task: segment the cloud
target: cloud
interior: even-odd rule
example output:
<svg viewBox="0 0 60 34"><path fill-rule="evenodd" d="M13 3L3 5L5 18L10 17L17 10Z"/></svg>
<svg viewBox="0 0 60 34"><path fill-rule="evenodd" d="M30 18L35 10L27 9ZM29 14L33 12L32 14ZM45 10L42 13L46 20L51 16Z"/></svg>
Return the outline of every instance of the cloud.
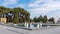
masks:
<svg viewBox="0 0 60 34"><path fill-rule="evenodd" d="M30 13L34 14L47 13L55 10L60 9L60 2L59 1L51 0L44 0L46 1L42 0L37 0L34 2L27 5L32 8L30 10L31 12Z"/></svg>
<svg viewBox="0 0 60 34"><path fill-rule="evenodd" d="M21 5L17 5L16 7L20 7L24 8L25 4L19 4Z"/></svg>
<svg viewBox="0 0 60 34"><path fill-rule="evenodd" d="M27 5L30 7L37 7L41 6L41 5L49 2L53 2L53 0L34 0L36 1L29 4Z"/></svg>
<svg viewBox="0 0 60 34"><path fill-rule="evenodd" d="M5 1L1 4L4 6L13 5L17 3L19 1L17 0L3 0Z"/></svg>
<svg viewBox="0 0 60 34"><path fill-rule="evenodd" d="M50 12L53 12L54 14L55 10L58 10L59 9L60 10L60 1L59 0L35 0L34 2L32 2L27 5L30 9L28 9L31 15L32 19L34 16L39 16L39 15L47 15L47 13L50 13L51 14ZM51 15L49 16L50 17L50 16L55 16L55 15ZM58 16L56 15L56 16ZM57 12L57 11L56 12ZM49 14L48 14L49 15Z"/></svg>

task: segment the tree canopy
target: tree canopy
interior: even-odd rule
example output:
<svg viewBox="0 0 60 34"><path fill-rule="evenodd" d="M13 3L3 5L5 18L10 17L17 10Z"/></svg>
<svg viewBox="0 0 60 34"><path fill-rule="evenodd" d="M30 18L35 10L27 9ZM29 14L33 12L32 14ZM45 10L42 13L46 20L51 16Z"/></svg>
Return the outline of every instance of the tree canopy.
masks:
<svg viewBox="0 0 60 34"><path fill-rule="evenodd" d="M27 22L30 22L30 13L26 10L24 8L18 7L13 8L9 8L2 6L0 6L0 16L1 18L2 14L5 14L10 12L14 13L15 17L14 15L14 19L13 22L18 23L19 21L19 16L21 17L22 14L24 18L20 19L20 20L25 19L26 19ZM24 16L25 14L25 18ZM20 12L20 15L19 14ZM24 21L23 20L23 22L24 22Z"/></svg>
<svg viewBox="0 0 60 34"><path fill-rule="evenodd" d="M47 20L53 23L55 23L54 18L52 17L49 19Z"/></svg>
<svg viewBox="0 0 60 34"><path fill-rule="evenodd" d="M41 14L40 16L36 18L35 16L32 20L35 22L40 22L47 23L48 21L54 23L55 23L54 18L52 17L48 19L47 15L44 15L43 18Z"/></svg>

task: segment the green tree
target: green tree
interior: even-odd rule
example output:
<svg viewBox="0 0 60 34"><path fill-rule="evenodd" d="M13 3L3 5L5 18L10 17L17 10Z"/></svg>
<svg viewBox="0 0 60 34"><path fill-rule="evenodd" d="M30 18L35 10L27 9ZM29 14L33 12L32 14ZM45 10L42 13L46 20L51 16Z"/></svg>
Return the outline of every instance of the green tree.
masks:
<svg viewBox="0 0 60 34"><path fill-rule="evenodd" d="M43 18L43 23L46 23L47 21L47 16L46 14Z"/></svg>
<svg viewBox="0 0 60 34"><path fill-rule="evenodd" d="M25 10L25 9L17 7L18 8L14 8L14 10L15 14L19 15L17 14L22 13L20 14L24 16L25 14L25 17L21 19L20 19L22 23L22 19L26 19L27 22L30 22L30 13ZM19 23L19 19L17 19L18 21ZM17 18L19 18L18 16ZM23 22L24 22L24 21L23 20Z"/></svg>
<svg viewBox="0 0 60 34"><path fill-rule="evenodd" d="M35 16L33 19L34 22L37 22L37 18Z"/></svg>
<svg viewBox="0 0 60 34"><path fill-rule="evenodd" d="M26 21L29 22L30 22L30 13L28 11L26 14Z"/></svg>
<svg viewBox="0 0 60 34"><path fill-rule="evenodd" d="M43 18L42 15L40 15L37 20L39 21L37 22L42 22Z"/></svg>
<svg viewBox="0 0 60 34"><path fill-rule="evenodd" d="M19 21L19 15L17 14L21 13L21 15L25 15L25 18L27 22L30 22L30 13L26 10L25 9L20 7L12 8L7 8L3 6L0 6L0 16L1 18L2 14L6 14L10 12L11 10L12 14L13 12L15 16L13 21L14 23L18 23ZM22 19L20 20L23 22L24 22ZM9 19L9 18L8 17L8 19Z"/></svg>
<svg viewBox="0 0 60 34"><path fill-rule="evenodd" d="M48 19L49 22L51 22L55 23L53 16L52 18Z"/></svg>

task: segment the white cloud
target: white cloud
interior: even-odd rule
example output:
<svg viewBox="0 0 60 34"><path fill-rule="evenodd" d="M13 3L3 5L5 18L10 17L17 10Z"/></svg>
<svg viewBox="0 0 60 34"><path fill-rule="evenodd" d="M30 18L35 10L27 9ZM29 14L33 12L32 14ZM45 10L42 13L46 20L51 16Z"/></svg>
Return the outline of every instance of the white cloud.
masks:
<svg viewBox="0 0 60 34"><path fill-rule="evenodd" d="M41 1L43 0L38 0L33 3L27 5L30 7L32 7L32 9L30 9L31 13L34 14L46 13L59 9L60 9L60 5L59 2L53 1L54 0L49 0L43 1L45 0ZM40 6L43 5L39 3L44 2L46 3L42 6ZM39 4L40 4L40 5L39 5Z"/></svg>
<svg viewBox="0 0 60 34"><path fill-rule="evenodd" d="M40 5L39 4L47 3L50 2L50 3L54 1L52 0L34 0L36 1L29 4L27 5L30 7L39 7Z"/></svg>
<svg viewBox="0 0 60 34"><path fill-rule="evenodd" d="M60 9L60 1L58 0L37 0L34 2L27 5L31 8L30 9L29 8L30 12L32 19L34 16L38 16L42 14L44 15L48 13L52 14L49 12L53 12L54 14L54 11ZM53 16L54 18L55 15L50 15L50 16L47 17L52 17ZM56 15L57 16L58 16L60 15ZM56 14L58 14L57 12ZM56 18L57 17L55 17L55 18Z"/></svg>
<svg viewBox="0 0 60 34"><path fill-rule="evenodd" d="M16 5L16 7L26 8L23 6L27 6L24 4L19 4L21 5Z"/></svg>
<svg viewBox="0 0 60 34"><path fill-rule="evenodd" d="M2 5L4 6L7 5L5 6L10 5L16 4L18 0L4 0L3 4Z"/></svg>
<svg viewBox="0 0 60 34"><path fill-rule="evenodd" d="M37 5L42 1L40 0L34 0L36 1L29 4L27 5L30 7L36 7L41 5Z"/></svg>

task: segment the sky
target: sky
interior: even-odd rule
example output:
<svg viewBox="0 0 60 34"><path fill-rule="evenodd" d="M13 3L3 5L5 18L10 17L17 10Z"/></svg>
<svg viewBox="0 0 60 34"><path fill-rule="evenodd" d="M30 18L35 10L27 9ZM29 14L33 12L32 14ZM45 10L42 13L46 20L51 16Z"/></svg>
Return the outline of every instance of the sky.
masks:
<svg viewBox="0 0 60 34"><path fill-rule="evenodd" d="M30 12L30 18L39 17L37 16L43 15L41 16L47 15L49 17L47 18L54 17L56 19L60 17L60 0L0 0L0 6L3 6L12 8L17 7L21 7L25 9Z"/></svg>

